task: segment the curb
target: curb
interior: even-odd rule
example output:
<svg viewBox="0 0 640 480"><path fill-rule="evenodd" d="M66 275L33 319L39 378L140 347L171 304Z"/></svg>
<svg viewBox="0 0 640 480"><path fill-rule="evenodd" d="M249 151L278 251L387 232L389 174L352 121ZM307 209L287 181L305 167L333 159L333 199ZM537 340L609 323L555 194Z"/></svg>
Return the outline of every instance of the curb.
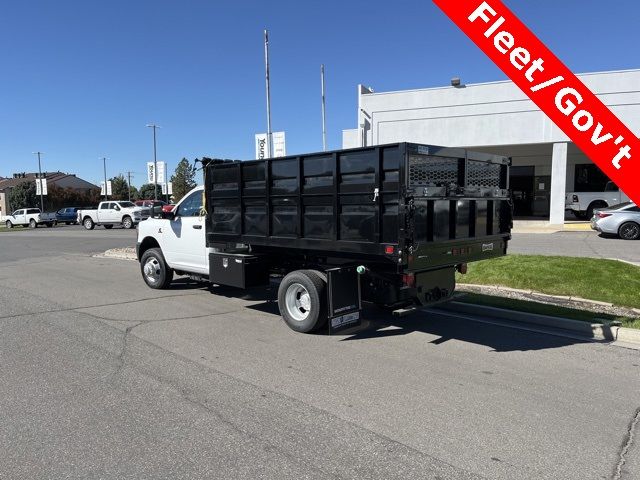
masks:
<svg viewBox="0 0 640 480"><path fill-rule="evenodd" d="M529 290L519 289L494 285L487 285L469 284L457 283L456 290L460 292L471 293L476 293L507 298L518 298L512 295L520 295L522 300L535 301L548 304L560 306L567 308L576 308L602 314L606 313L619 315L629 317L640 317L640 309L628 307L623 307L617 306L611 303L592 300L574 296L551 295Z"/></svg>
<svg viewBox="0 0 640 480"><path fill-rule="evenodd" d="M511 310L452 301L432 308L448 311L473 315L485 315L491 317L519 323L525 325L531 325L555 328L585 339L603 342L620 342L640 347L640 330L633 329L607 324L591 323L575 320L536 314L532 314Z"/></svg>

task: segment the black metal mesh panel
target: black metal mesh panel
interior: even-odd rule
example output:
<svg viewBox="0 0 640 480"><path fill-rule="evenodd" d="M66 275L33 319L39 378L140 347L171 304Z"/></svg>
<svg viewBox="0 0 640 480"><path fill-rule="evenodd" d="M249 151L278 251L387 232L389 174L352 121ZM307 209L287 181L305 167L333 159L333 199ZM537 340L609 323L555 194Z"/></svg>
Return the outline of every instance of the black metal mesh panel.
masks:
<svg viewBox="0 0 640 480"><path fill-rule="evenodd" d="M439 186L447 185L458 182L458 159L418 156L411 156L409 159L409 186L428 186L432 185Z"/></svg>
<svg viewBox="0 0 640 480"><path fill-rule="evenodd" d="M502 165L477 161L469 160L467 170L467 182L468 186L483 187L496 188L500 188L500 178L501 166Z"/></svg>

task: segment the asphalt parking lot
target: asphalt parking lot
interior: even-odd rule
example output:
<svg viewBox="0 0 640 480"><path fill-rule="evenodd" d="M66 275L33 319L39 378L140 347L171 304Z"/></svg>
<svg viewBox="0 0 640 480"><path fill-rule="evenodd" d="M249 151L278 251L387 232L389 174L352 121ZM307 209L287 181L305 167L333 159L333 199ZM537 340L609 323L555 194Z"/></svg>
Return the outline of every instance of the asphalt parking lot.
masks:
<svg viewBox="0 0 640 480"><path fill-rule="evenodd" d="M136 262L92 256L107 249L134 245L136 231L65 227L0 233L0 471L0 478L275 478L559 479L640 478L640 447L631 432L640 407L640 351L498 326L454 315L428 312L400 320L367 309L363 328L337 336L295 334L282 323L268 293L245 296L229 288L210 288L184 281L163 292L147 289L140 276ZM515 239L514 250L527 248Z"/></svg>

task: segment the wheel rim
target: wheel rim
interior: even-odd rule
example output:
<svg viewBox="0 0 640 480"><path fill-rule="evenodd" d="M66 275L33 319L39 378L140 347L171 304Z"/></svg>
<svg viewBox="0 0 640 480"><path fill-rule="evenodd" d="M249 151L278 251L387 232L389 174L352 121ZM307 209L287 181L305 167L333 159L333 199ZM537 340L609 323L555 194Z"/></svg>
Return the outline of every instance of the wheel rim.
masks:
<svg viewBox="0 0 640 480"><path fill-rule="evenodd" d="M36 223L34 220L31 220L30 223L30 227L33 228L35 227Z"/></svg>
<svg viewBox="0 0 640 480"><path fill-rule="evenodd" d="M7 221L9 222L6 222L6 227L8 228L12 228L12 226L11 222Z"/></svg>
<svg viewBox="0 0 640 480"><path fill-rule="evenodd" d="M124 220L123 225L126 228L130 228L131 226L131 219L128 218Z"/></svg>
<svg viewBox="0 0 640 480"><path fill-rule="evenodd" d="M88 220L85 220L84 224L85 228L90 228L92 224L92 221L90 219L86 219Z"/></svg>
<svg viewBox="0 0 640 480"><path fill-rule="evenodd" d="M288 287L285 296L285 305L288 313L295 321L304 321L309 316L311 309L311 299L309 293L305 287L297 282Z"/></svg>
<svg viewBox="0 0 640 480"><path fill-rule="evenodd" d="M160 281L161 273L161 267L160 263L157 258L151 256L146 262L144 266L144 274L146 279L151 283L155 284Z"/></svg>
<svg viewBox="0 0 640 480"><path fill-rule="evenodd" d="M628 225L623 225L621 229L621 237L625 238L626 239L630 239L637 238L640 232L640 228L638 225L632 224L626 224Z"/></svg>

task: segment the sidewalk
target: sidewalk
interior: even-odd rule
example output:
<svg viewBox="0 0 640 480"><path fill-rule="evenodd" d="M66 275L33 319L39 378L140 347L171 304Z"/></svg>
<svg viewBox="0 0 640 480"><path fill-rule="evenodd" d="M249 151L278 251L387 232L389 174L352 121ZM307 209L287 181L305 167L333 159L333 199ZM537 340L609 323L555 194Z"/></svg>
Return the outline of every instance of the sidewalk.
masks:
<svg viewBox="0 0 640 480"><path fill-rule="evenodd" d="M575 221L573 220L565 221L564 225L553 225L545 220L514 220L514 225L511 233L553 233L565 231L570 231L587 232L592 230L588 221Z"/></svg>

